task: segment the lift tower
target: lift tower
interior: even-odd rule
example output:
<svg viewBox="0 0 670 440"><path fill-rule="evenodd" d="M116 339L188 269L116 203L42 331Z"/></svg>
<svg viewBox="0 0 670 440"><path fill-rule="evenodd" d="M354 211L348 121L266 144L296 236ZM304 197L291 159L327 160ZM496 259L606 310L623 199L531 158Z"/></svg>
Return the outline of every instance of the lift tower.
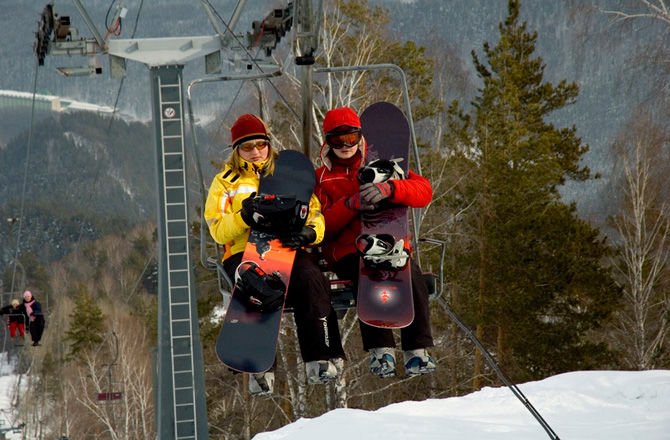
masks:
<svg viewBox="0 0 670 440"><path fill-rule="evenodd" d="M108 41L108 52L116 69L122 69L126 59L141 62L149 68L152 113L156 159L158 203L158 262L159 271L158 290L158 385L156 391L156 417L158 438L190 439L208 439L208 430L204 386L202 350L198 327L197 301L190 255L188 211L185 166L183 92L182 68L186 62L220 52L220 40L218 36L205 37L183 37Z"/></svg>
<svg viewBox="0 0 670 440"><path fill-rule="evenodd" d="M185 160L183 93L182 67L191 60L204 58L207 73L215 73L220 67L220 51L222 47L222 35L187 37L106 40L97 30L79 0L72 0L94 37L79 39L77 29L71 26L69 17L55 15L51 3L44 8L38 29L35 50L39 63L43 63L46 53L88 56L89 66L57 68L65 76L95 75L102 72L93 59L101 52L110 55L110 70L113 77L124 76L126 60L143 63L148 67L151 91L151 103L154 131L156 182L158 197L158 344L155 398L156 404L155 411L157 434L160 439L208 440L208 428L205 396L203 358L198 326L197 302L190 252ZM116 13L115 20L126 14L122 2Z"/></svg>

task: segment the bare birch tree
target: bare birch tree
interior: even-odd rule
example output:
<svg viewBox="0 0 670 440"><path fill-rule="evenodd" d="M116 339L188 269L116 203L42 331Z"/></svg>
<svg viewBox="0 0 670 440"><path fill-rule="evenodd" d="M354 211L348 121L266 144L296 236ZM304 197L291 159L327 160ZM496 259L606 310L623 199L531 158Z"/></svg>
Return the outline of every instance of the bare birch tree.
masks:
<svg viewBox="0 0 670 440"><path fill-rule="evenodd" d="M669 10L665 0L637 0L636 3L642 6L642 10L638 11L624 10L603 10L603 12L614 17L615 20L620 21L642 18L649 18L662 21L670 25L670 10Z"/></svg>
<svg viewBox="0 0 670 440"><path fill-rule="evenodd" d="M619 313L618 337L628 367L643 370L657 367L667 342L668 316L670 312L670 299L667 282L670 222L670 211L662 192L662 186L668 179L662 167L667 167L668 152L667 139L662 138L659 129L643 124L633 128L636 135L631 141L618 146L617 155L622 177L621 192L624 198L622 212L613 219L619 237L620 255L615 263L619 282L623 290L625 309Z"/></svg>
<svg viewBox="0 0 670 440"><path fill-rule="evenodd" d="M155 438L153 427L153 415L154 407L150 364L148 354L148 342L142 325L133 318L117 318L112 319L110 327L110 335L101 346L101 350L85 353L71 370L73 374L68 384L70 396L75 401L80 413L86 415L79 420L78 426L73 426L69 429L73 434L97 426L98 433L105 432L112 440L151 439ZM121 393L121 399L99 400L98 395L108 395L112 393Z"/></svg>

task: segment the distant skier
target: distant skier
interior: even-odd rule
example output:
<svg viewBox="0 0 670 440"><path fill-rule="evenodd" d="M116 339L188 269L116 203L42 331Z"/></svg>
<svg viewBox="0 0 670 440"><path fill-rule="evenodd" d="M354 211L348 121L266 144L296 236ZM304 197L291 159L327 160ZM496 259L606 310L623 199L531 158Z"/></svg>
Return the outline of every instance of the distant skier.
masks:
<svg viewBox="0 0 670 440"><path fill-rule="evenodd" d="M205 216L211 234L216 242L224 245L223 265L231 279L235 279L235 272L241 262L255 214L251 196L257 193L261 175L272 174L278 153L272 146L267 125L258 116L246 114L239 117L231 128L232 147L233 151L222 172L216 175L210 187L205 209ZM290 278L286 301L294 307L294 315L302 358L305 363L307 379L310 384L324 383L334 379L337 373L334 360L345 357L341 342L336 315L330 303L328 283L309 253L305 252L302 248L322 241L324 227L318 199L312 195L305 225L299 231L280 236L281 243L297 250ZM249 389L252 394L266 394L272 392L274 373L270 372L250 375Z"/></svg>
<svg viewBox="0 0 670 440"><path fill-rule="evenodd" d="M7 321L11 338L14 339L18 331L21 341L25 336L25 327L28 322L28 317L25 306L17 299L13 299L10 305L5 306L0 309L0 315L7 315Z"/></svg>
<svg viewBox="0 0 670 440"><path fill-rule="evenodd" d="M41 305L34 297L31 291L26 290L23 295L23 306L25 307L29 320L29 330L33 344L33 346L38 346L44 330L45 322Z"/></svg>
<svg viewBox="0 0 670 440"><path fill-rule="evenodd" d="M315 191L321 202L326 225L325 238L323 244L325 257L339 278L350 280L354 283L353 290L357 292L359 257L355 242L361 231L360 212L373 210L386 200L411 207L424 207L430 202L432 195L431 183L425 178L411 171L405 179L394 179L379 183L359 184L356 171L365 164L366 141L362 134L360 118L351 108L343 107L328 111L323 122L325 140L320 154L323 165L316 170L317 183ZM411 261L415 317L413 323L401 330L401 338L406 374L411 376L433 372L437 363L428 353L426 348L434 345L431 331L427 288L424 282L418 265ZM395 375L394 337L391 329L378 328L360 322L361 331L364 349L370 353L370 372L380 377L390 377ZM405 247L410 251L408 242Z"/></svg>

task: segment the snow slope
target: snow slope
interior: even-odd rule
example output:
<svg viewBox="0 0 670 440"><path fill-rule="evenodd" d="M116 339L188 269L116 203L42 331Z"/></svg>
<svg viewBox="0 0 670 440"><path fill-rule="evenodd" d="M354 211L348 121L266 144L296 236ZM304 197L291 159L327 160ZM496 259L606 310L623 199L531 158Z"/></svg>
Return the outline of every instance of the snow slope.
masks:
<svg viewBox="0 0 670 440"><path fill-rule="evenodd" d="M272 432L257 434L253 440L396 440L442 440L446 439L471 440L531 440L551 438L507 387L484 389L466 396L417 402L409 401L390 405L375 411L352 409L338 409L313 419L303 419ZM562 374L539 381L522 384L517 386L562 440L670 440L670 370L652 370L639 372L619 371L585 371ZM5 370L0 377L0 419L4 420L10 405L10 394L18 377Z"/></svg>
<svg viewBox="0 0 670 440"><path fill-rule="evenodd" d="M13 415L10 411L13 394L18 380L18 376L12 373L14 369L14 365L7 360L7 353L0 353L0 428L7 428L14 425L12 423ZM12 440L21 438L20 433L8 433L7 438Z"/></svg>
<svg viewBox="0 0 670 440"><path fill-rule="evenodd" d="M312 440L316 438L320 440L388 440L392 439L413 440L453 439L482 440L530 440L551 438L507 387L489 388L461 397L392 404L373 412L354 409L338 409L313 419L303 419L272 432L258 434L253 440ZM641 372L601 371L574 372L554 376L541 381L524 384L517 386L562 440L670 440L670 370L654 370Z"/></svg>

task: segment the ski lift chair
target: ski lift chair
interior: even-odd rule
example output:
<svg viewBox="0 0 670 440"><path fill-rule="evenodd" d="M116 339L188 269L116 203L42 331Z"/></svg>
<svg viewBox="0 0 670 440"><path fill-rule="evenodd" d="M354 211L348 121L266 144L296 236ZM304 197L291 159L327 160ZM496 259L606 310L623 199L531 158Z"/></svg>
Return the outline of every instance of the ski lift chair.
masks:
<svg viewBox="0 0 670 440"><path fill-rule="evenodd" d="M191 82L187 89L187 101L191 131L193 138L196 167L200 180L203 211L201 218L201 264L206 268L216 271L219 291L222 295L224 308L228 308L234 283L222 267L222 253L219 246L215 245L215 256L207 256L208 230L204 217L204 208L206 197L203 176L198 155L198 145L191 98L191 92L194 86L198 84L218 81L245 80L253 80L258 88L260 109L262 118L263 100L262 92L257 81L281 75L281 71L277 70L269 73L225 76L210 78L198 79ZM378 65L352 66L335 67L315 69L315 73L333 73L368 70L390 70L398 73L401 80L406 113L410 124L411 137L415 160L420 169L418 150L416 144L407 84L405 75L401 68L393 64L380 64ZM331 302L338 315L341 319L349 308L356 307L351 280L339 280L327 267L326 260L319 256L319 263L322 270L330 281L331 293ZM445 243L435 239L420 239L418 241L441 245L440 265L438 274L424 272L423 277L428 289L431 300L439 298L443 290L442 270L445 248ZM414 226L414 237L418 237L418 227ZM287 307L284 311L293 312L291 307ZM414 218L418 218L419 214L413 211ZM418 246L414 246L418 257ZM319 252L318 246L313 252Z"/></svg>

